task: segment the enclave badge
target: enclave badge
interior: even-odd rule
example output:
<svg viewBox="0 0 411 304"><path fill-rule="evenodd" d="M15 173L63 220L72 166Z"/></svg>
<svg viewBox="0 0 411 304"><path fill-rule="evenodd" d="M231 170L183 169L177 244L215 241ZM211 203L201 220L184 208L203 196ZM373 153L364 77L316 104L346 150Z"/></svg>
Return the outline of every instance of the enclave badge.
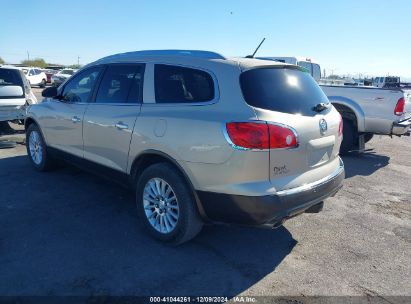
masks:
<svg viewBox="0 0 411 304"><path fill-rule="evenodd" d="M319 123L320 129L321 134L324 135L328 128L327 123L325 119L320 119Z"/></svg>

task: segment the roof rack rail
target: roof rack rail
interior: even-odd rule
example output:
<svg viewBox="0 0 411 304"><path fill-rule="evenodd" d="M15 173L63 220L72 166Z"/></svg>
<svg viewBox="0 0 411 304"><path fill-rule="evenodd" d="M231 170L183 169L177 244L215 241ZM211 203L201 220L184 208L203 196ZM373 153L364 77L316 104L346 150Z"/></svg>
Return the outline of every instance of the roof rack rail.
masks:
<svg viewBox="0 0 411 304"><path fill-rule="evenodd" d="M227 59L223 56L215 52L198 50L145 50L141 51L136 51L117 54L105 57L100 60L113 59L117 57L142 56L187 56L200 58L211 59Z"/></svg>

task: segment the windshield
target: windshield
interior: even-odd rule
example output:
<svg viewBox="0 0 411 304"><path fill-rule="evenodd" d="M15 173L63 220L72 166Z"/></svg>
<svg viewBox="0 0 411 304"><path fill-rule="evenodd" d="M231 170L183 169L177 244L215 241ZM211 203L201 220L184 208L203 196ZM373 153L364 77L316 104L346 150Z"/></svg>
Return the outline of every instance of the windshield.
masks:
<svg viewBox="0 0 411 304"><path fill-rule="evenodd" d="M63 70L58 74L66 74L73 75L74 73L74 71L72 70Z"/></svg>
<svg viewBox="0 0 411 304"><path fill-rule="evenodd" d="M240 79L241 88L246 102L250 105L256 107L269 110L292 114L299 114L309 116L313 116L318 113L314 111L314 107L320 103L329 103L328 99L311 75L297 68L289 67L271 67L269 68L258 68L246 71L241 74Z"/></svg>

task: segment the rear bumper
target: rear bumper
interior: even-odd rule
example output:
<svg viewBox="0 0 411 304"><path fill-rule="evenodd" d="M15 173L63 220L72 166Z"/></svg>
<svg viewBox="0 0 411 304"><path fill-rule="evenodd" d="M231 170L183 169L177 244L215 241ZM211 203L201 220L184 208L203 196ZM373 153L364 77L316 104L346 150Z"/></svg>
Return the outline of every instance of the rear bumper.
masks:
<svg viewBox="0 0 411 304"><path fill-rule="evenodd" d="M405 135L410 133L411 127L411 118L407 118L407 119L393 123L392 128L391 134L394 135Z"/></svg>
<svg viewBox="0 0 411 304"><path fill-rule="evenodd" d="M25 112L26 106L24 105L20 106L0 106L0 121L8 121L13 120L24 119L26 114L26 110Z"/></svg>
<svg viewBox="0 0 411 304"><path fill-rule="evenodd" d="M276 194L263 196L247 196L217 193L201 191L197 191L200 200L206 215L208 219L214 222L219 222L249 225L273 225L286 219L304 212L311 207L318 204L327 198L336 194L342 186L342 182L345 176L344 166L342 160L340 160L340 166L334 173L316 182L299 187L277 192Z"/></svg>

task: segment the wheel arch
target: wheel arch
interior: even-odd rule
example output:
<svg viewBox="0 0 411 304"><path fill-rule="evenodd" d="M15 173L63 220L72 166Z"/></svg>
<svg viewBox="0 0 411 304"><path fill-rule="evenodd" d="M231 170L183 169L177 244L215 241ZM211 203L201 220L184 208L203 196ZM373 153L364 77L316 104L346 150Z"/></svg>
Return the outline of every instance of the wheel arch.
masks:
<svg viewBox="0 0 411 304"><path fill-rule="evenodd" d="M180 172L184 178L187 184L190 188L196 202L197 208L201 217L205 220L209 220L205 212L201 202L193 185L189 176L181 165L173 158L167 154L163 152L156 150L146 150L138 155L133 161L130 168L130 174L131 184L135 187L139 176L143 171L151 165L158 163L164 162L170 164Z"/></svg>
<svg viewBox="0 0 411 304"><path fill-rule="evenodd" d="M328 96L328 98L333 105L341 115L344 118L353 121L356 128L358 132L365 132L365 115L363 111L359 105L354 101L348 98L340 96Z"/></svg>
<svg viewBox="0 0 411 304"><path fill-rule="evenodd" d="M34 118L30 117L26 117L24 121L24 125L26 130L30 125L34 123L35 124L38 126L40 125L38 123Z"/></svg>
<svg viewBox="0 0 411 304"><path fill-rule="evenodd" d="M30 125L35 124L39 129L45 143L47 146L47 141L41 128L39 123L32 117L26 117L24 121L24 127L26 131L28 129Z"/></svg>

